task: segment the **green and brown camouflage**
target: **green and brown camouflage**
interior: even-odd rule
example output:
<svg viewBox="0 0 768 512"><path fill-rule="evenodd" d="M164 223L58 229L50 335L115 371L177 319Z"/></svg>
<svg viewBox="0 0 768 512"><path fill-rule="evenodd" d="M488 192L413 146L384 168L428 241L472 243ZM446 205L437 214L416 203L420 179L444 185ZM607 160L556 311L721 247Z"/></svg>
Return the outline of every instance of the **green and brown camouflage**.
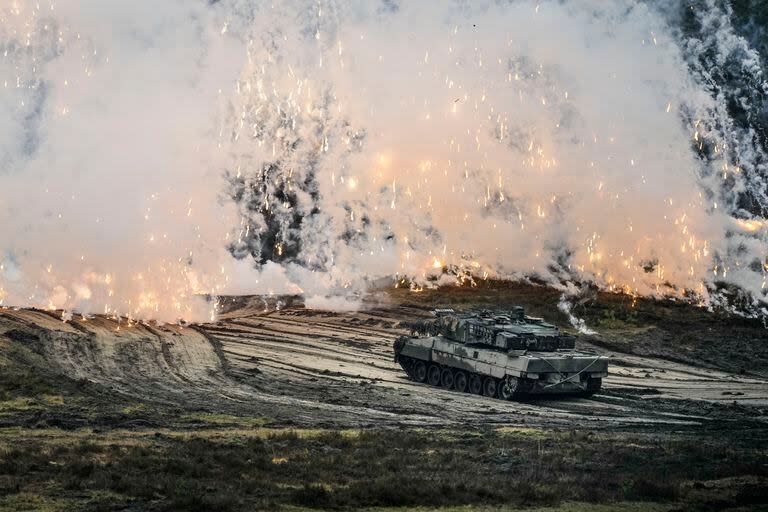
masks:
<svg viewBox="0 0 768 512"><path fill-rule="evenodd" d="M576 338L539 318L526 316L523 307L517 306L508 311L482 311L459 314L450 309L437 309L433 311L435 318L427 321L410 323L411 336L403 336L394 342L395 360L401 365L412 380L459 391L479 394L506 399L532 394L556 393L588 396L600 390L603 378L607 375L608 359L595 353L575 350Z"/></svg>

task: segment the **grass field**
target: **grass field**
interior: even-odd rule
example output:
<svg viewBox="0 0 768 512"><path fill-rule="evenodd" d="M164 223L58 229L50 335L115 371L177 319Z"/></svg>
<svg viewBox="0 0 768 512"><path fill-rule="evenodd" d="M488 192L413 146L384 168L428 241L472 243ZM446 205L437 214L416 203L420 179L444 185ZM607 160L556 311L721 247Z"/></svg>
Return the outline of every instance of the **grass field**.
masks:
<svg viewBox="0 0 768 512"><path fill-rule="evenodd" d="M554 507L565 510L580 510L583 504L600 504L610 508L619 504L632 510L721 508L762 503L768 474L764 449L755 449L754 440L657 438L653 436L599 435L576 431L548 432L532 429L500 429L476 432L435 430L291 431L245 427L196 431L117 431L105 432L4 429L0 434L0 506L4 510L110 510L134 505L157 510L245 510L290 507L321 509L463 506L504 507Z"/></svg>

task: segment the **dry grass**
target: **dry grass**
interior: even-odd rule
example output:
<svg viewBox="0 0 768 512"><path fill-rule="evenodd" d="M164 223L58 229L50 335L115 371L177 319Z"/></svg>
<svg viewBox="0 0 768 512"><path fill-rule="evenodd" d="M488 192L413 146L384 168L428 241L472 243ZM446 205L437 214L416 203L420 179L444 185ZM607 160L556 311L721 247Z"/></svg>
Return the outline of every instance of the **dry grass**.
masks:
<svg viewBox="0 0 768 512"><path fill-rule="evenodd" d="M24 497L34 496L43 501L88 499L89 507L131 505L163 510L245 510L290 506L320 509L344 509L366 507L501 506L559 506L565 502L609 504L620 502L676 503L680 507L696 507L712 496L692 493L712 480L750 476L751 480L734 499L759 501L768 480L764 450L729 440L664 440L651 437L598 436L587 432L555 432L507 429L466 434L459 431L417 431L369 430L351 432L219 431L219 436L188 435L181 437L151 432L33 436L0 447L0 493L7 508Z"/></svg>

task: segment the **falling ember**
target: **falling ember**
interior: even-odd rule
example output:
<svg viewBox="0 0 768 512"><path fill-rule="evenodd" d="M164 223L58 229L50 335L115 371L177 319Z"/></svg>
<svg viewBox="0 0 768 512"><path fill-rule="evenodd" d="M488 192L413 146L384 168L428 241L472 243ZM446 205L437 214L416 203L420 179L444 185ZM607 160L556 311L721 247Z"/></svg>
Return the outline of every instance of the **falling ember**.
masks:
<svg viewBox="0 0 768 512"><path fill-rule="evenodd" d="M764 230L768 227L768 221L764 220L752 219L735 219L735 223L742 229L747 232L751 233L755 233Z"/></svg>
<svg viewBox="0 0 768 512"><path fill-rule="evenodd" d="M0 105L3 109L0 177L0 302L133 317L214 320L217 294L266 292L263 273L294 285L321 280L331 289L360 290L370 278L399 275L417 292L435 277L473 283L481 278L534 276L554 284L569 278L636 295L700 295L705 302L719 280L731 279L759 301L765 301L767 192L760 165L768 158L753 136L760 109L742 86L723 84L700 63L712 54L721 68L743 70L749 83L761 83L759 56L726 25L715 36L692 45L673 29L666 10L652 3L639 10L632 1L564 3L552 2L401 2L394 9L371 3L317 2L255 3L249 11L227 2L175 3L163 8L174 37L165 37L137 6L126 6L125 29L105 36L110 10L59 13L54 1L19 0L0 8ZM726 12L714 7L688 13L700 22ZM733 119L727 117L734 100L747 114ZM151 53L139 41L152 41Z"/></svg>

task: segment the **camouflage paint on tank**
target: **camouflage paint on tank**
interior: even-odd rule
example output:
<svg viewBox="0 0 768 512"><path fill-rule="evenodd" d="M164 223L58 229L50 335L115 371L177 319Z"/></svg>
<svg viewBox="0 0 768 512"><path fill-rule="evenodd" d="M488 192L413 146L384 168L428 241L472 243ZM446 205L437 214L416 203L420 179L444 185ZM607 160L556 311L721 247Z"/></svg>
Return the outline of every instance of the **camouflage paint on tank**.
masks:
<svg viewBox="0 0 768 512"><path fill-rule="evenodd" d="M575 339L540 319L526 316L519 306L508 312L493 312L485 311L461 314L445 309L435 310L435 320L411 325L412 331L428 335L405 337L395 343L396 361L400 362L411 376L419 362L440 367L441 371L447 370L494 379L514 387L516 394L557 393L591 393L599 389L603 377L607 376L608 359L597 354L574 350Z"/></svg>

